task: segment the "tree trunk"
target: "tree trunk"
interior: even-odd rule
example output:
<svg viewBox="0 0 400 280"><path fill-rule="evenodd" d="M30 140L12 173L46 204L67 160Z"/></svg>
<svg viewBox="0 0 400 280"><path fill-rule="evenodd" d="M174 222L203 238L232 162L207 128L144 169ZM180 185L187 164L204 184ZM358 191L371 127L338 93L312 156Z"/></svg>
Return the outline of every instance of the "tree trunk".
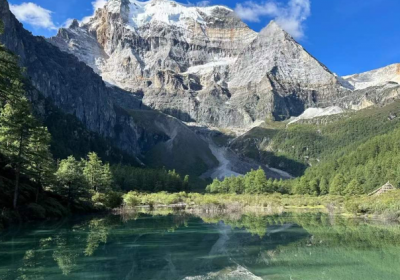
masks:
<svg viewBox="0 0 400 280"><path fill-rule="evenodd" d="M39 195L42 189L42 187L40 183L37 188L36 195L35 203L37 204L38 202Z"/></svg>
<svg viewBox="0 0 400 280"><path fill-rule="evenodd" d="M72 185L70 181L68 184L68 210L70 210L71 206L71 185Z"/></svg>
<svg viewBox="0 0 400 280"><path fill-rule="evenodd" d="M21 158L22 154L23 140L23 128L20 133L19 151L18 154L18 162L16 170L16 180L14 193L13 208L16 209L17 207L18 198L19 190L19 183L20 179L21 163L22 159Z"/></svg>
<svg viewBox="0 0 400 280"><path fill-rule="evenodd" d="M13 208L16 209L17 207L18 195L19 191L19 187L20 171L20 166L18 166L16 170L16 180L14 194L13 204Z"/></svg>
<svg viewBox="0 0 400 280"><path fill-rule="evenodd" d="M37 190L36 191L36 197L35 201L36 205L38 203L39 193L41 192L42 188L41 177L41 173L39 172L38 178L39 177Z"/></svg>

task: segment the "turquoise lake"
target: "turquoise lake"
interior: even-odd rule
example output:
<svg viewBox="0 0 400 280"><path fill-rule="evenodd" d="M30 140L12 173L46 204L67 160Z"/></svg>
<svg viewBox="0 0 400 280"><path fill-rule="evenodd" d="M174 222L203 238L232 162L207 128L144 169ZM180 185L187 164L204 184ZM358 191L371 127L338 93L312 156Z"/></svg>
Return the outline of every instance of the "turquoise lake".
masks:
<svg viewBox="0 0 400 280"><path fill-rule="evenodd" d="M31 279L67 280L78 279L120 280L163 279L274 279L297 280L359 280L400 279L400 225L377 222L369 222L332 216L327 214L315 213L270 215L256 214L243 214L193 215L185 213L139 213L121 216L115 215L72 218L56 222L48 222L15 227L0 233L0 280Z"/></svg>

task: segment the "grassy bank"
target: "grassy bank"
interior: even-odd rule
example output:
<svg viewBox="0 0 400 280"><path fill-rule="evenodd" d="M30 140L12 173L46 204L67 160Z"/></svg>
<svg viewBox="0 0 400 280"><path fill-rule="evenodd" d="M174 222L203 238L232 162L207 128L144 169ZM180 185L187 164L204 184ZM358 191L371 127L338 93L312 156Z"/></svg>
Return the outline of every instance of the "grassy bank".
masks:
<svg viewBox="0 0 400 280"><path fill-rule="evenodd" d="M180 193L170 194L165 192L148 194L135 192L130 192L124 196L124 207L131 208L146 206L152 208L168 207L182 208L188 210L210 210L233 211L244 211L254 207L262 210L279 211L286 211L292 209L316 209L320 211L326 211L355 216L365 216L395 220L399 220L400 216L400 190L397 190L377 197L364 195L360 196L335 196L331 195L323 196L293 195L269 194L271 195L254 195L216 194Z"/></svg>

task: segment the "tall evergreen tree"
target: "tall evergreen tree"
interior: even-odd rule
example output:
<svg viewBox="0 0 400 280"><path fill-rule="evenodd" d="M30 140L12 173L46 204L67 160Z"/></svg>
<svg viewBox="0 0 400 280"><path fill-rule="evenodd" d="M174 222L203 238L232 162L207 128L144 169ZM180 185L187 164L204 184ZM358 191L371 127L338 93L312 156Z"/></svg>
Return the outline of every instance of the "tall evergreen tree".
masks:
<svg viewBox="0 0 400 280"><path fill-rule="evenodd" d="M189 175L186 175L184 178L183 182L183 186L182 189L187 192L188 191L190 190L189 187L190 186L189 181Z"/></svg>
<svg viewBox="0 0 400 280"><path fill-rule="evenodd" d="M50 174L51 156L49 149L50 136L45 128L42 127L32 113L30 102L24 95L24 78L20 67L19 67L17 57L0 45L0 145L0 151L12 162L10 162L15 171L15 185L13 203L13 207L17 209L19 191L20 175L25 173L32 172L40 188L44 182L44 178ZM0 34L3 30L3 24L0 20Z"/></svg>
<svg viewBox="0 0 400 280"><path fill-rule="evenodd" d="M323 177L320 181L319 186L320 195L327 195L329 192L329 184L326 178L327 177Z"/></svg>
<svg viewBox="0 0 400 280"><path fill-rule="evenodd" d="M13 104L9 103L5 105L0 114L0 143L2 152L10 159L15 171L15 186L13 203L13 207L17 208L19 189L20 175L28 169L31 163L30 152L32 136L34 137L35 130L39 127L37 122L31 113L29 101L23 96L19 101Z"/></svg>
<svg viewBox="0 0 400 280"><path fill-rule="evenodd" d="M50 152L50 146L51 136L46 127L37 127L33 129L32 134L29 145L29 163L28 167L30 175L36 182L38 186L36 193L36 204L38 201L38 197L44 186L49 185L53 182L55 169L53 158Z"/></svg>
<svg viewBox="0 0 400 280"><path fill-rule="evenodd" d="M256 192L255 187L254 180L255 182L255 172L256 171L252 170L250 172L245 175L244 180L245 193L247 193L251 194Z"/></svg>
<svg viewBox="0 0 400 280"><path fill-rule="evenodd" d="M330 193L332 194L339 195L343 194L346 187L346 183L343 174L339 173L333 178L333 179L330 186Z"/></svg>
<svg viewBox="0 0 400 280"><path fill-rule="evenodd" d="M88 154L87 160L83 160L84 168L83 173L89 185L93 191L98 192L104 192L108 191L111 187L112 181L112 175L109 164L103 165L103 163L96 153L92 152Z"/></svg>
<svg viewBox="0 0 400 280"><path fill-rule="evenodd" d="M364 193L364 191L361 184L357 179L353 179L347 186L345 190L344 189L343 194L348 195L359 195Z"/></svg>
<svg viewBox="0 0 400 280"><path fill-rule="evenodd" d="M255 170L254 181L254 189L255 193L262 194L260 193L268 192L268 183L264 170L261 168L259 168L256 172Z"/></svg>
<svg viewBox="0 0 400 280"><path fill-rule="evenodd" d="M69 210L79 198L89 198L90 194L89 184L87 182L83 173L82 163L78 161L72 156L71 156L66 159L61 161L58 169L55 174L57 181L57 192L63 196L67 198Z"/></svg>

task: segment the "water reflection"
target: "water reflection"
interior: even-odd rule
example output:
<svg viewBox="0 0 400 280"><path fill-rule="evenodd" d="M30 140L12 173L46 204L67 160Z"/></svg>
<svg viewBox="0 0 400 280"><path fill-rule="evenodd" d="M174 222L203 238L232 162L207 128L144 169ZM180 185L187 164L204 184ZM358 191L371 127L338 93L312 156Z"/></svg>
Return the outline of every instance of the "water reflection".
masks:
<svg viewBox="0 0 400 280"><path fill-rule="evenodd" d="M186 213L173 213L166 211L154 213L133 213L120 216L113 215L65 221L57 224L47 223L10 230L0 235L0 279L128 279L289 279L293 280L316 279L364 279L400 279L400 226L395 224L374 223L331 216L319 213L268 215L258 213L238 214L205 214L193 215Z"/></svg>

